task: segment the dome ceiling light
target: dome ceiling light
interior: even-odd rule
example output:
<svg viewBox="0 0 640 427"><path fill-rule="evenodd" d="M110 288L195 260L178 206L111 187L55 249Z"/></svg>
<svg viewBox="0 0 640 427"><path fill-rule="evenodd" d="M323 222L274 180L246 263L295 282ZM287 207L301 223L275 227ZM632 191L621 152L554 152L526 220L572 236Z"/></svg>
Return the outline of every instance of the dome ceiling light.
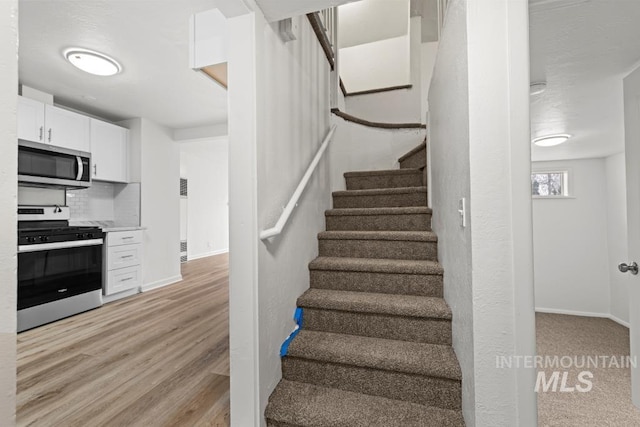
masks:
<svg viewBox="0 0 640 427"><path fill-rule="evenodd" d="M64 51L64 57L74 66L81 70L94 75L103 76L111 76L120 73L122 70L122 66L114 59L104 54L86 49L82 48L71 48Z"/></svg>
<svg viewBox="0 0 640 427"><path fill-rule="evenodd" d="M566 134L554 134L535 138L531 141L536 145L542 147L549 147L559 145L567 141L572 135Z"/></svg>

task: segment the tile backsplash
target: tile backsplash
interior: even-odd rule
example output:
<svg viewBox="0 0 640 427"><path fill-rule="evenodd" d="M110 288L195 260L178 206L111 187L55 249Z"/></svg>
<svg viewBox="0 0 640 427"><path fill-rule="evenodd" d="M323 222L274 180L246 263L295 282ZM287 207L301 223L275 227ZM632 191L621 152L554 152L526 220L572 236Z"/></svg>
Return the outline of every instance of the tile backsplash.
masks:
<svg viewBox="0 0 640 427"><path fill-rule="evenodd" d="M67 204L70 209L71 221L107 221L122 226L140 226L140 183L122 184L110 183L93 181L90 188L82 190L67 190Z"/></svg>

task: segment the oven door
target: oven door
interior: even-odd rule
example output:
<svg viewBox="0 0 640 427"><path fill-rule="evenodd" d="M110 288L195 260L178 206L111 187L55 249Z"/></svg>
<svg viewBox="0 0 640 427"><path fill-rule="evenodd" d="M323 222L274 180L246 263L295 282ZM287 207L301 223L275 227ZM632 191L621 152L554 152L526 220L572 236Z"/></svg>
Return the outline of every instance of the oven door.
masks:
<svg viewBox="0 0 640 427"><path fill-rule="evenodd" d="M20 246L18 252L18 310L28 308L92 291L102 289L102 239L51 243Z"/></svg>

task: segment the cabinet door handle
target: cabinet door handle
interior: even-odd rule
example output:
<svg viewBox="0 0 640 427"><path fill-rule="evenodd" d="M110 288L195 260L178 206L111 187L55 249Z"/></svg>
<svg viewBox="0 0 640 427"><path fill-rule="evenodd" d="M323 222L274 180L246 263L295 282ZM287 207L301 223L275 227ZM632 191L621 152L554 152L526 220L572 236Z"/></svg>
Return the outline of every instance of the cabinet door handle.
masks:
<svg viewBox="0 0 640 427"><path fill-rule="evenodd" d="M52 128L49 128L48 131L48 142L51 142L52 138Z"/></svg>
<svg viewBox="0 0 640 427"><path fill-rule="evenodd" d="M94 172L94 176L97 176L97 164L94 164L93 166Z"/></svg>
<svg viewBox="0 0 640 427"><path fill-rule="evenodd" d="M133 280L133 278L131 277L126 277L128 278L124 278L119 281L123 282Z"/></svg>
<svg viewBox="0 0 640 427"><path fill-rule="evenodd" d="M120 257L122 258L120 259L124 259L131 258L134 256L132 255L125 255Z"/></svg>
<svg viewBox="0 0 640 427"><path fill-rule="evenodd" d="M125 236L127 237L122 237L122 241L123 240L133 239L135 237L133 236Z"/></svg>
<svg viewBox="0 0 640 427"><path fill-rule="evenodd" d="M44 127L42 126L40 126L39 131L39 140L42 141L43 139L43 135Z"/></svg>

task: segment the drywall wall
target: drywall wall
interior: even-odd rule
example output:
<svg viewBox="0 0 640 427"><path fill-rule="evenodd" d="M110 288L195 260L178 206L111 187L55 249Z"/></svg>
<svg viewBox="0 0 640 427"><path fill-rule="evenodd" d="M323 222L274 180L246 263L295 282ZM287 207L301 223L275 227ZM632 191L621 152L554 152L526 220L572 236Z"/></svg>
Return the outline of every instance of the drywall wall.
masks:
<svg viewBox="0 0 640 427"><path fill-rule="evenodd" d="M257 193L258 225L260 230L270 228L275 224L316 153L329 129L329 65L306 16L293 18L299 29L298 40L284 44L279 37L275 26L267 24L263 17L256 13L256 26L257 106L260 113L257 118ZM292 318L296 305L296 300L309 286L308 263L317 256L317 233L324 229L324 211L330 207L330 180L328 156L324 156L281 235L258 245L259 283L260 408L263 413L269 396L281 377L279 350L282 343L295 326Z"/></svg>
<svg viewBox="0 0 640 427"><path fill-rule="evenodd" d="M622 262L631 262L627 258L628 248L626 176L625 153L621 153L604 159L605 165L606 199L608 264L610 293L610 316L620 322L629 323L629 275L620 273L616 266Z"/></svg>
<svg viewBox="0 0 640 427"><path fill-rule="evenodd" d="M453 311L453 344L462 370L463 382L463 411L467 425L475 425L475 396L474 373L472 268L471 249L471 224L464 229L461 225L460 218L457 214L460 199L470 200L469 129L468 81L466 13L466 0L453 0L449 6L446 23L441 35L439 55L434 67L429 97L431 108L428 126L430 130L428 145L432 179L430 187L432 195L433 213L432 226L438 237L438 257L445 270L444 281L445 298Z"/></svg>
<svg viewBox="0 0 640 427"><path fill-rule="evenodd" d="M180 162L179 145L173 141L171 130L143 117L120 122L130 130L130 171L132 181L140 181L140 225L145 228L143 235L143 260L142 264L143 276L142 291L149 290L181 280L180 267L180 249L179 245L180 219L179 194Z"/></svg>
<svg viewBox="0 0 640 427"><path fill-rule="evenodd" d="M225 137L207 141L180 143L180 177L188 179L187 239L188 243L188 259L190 260L221 253L228 251L229 244L228 185L228 139Z"/></svg>
<svg viewBox="0 0 640 427"><path fill-rule="evenodd" d="M343 5L338 8L339 14L339 48L349 47L397 37L407 34L410 3L410 0L362 0L354 3Z"/></svg>
<svg viewBox="0 0 640 427"><path fill-rule="evenodd" d="M569 184L570 198L549 199L539 198L533 199L534 256L535 272L535 296L536 308L542 311L560 311L587 314L609 315L609 290L610 274L608 266L609 261L607 230L607 204L605 163L603 159L580 160L549 162L533 162L532 171L569 171Z"/></svg>
<svg viewBox="0 0 640 427"><path fill-rule="evenodd" d="M378 93L352 96L346 97L346 112L360 118L371 121L390 123L425 123L425 116L421 114L423 74L421 71L422 61L421 30L421 17L413 17L410 21L410 53L409 63L410 67L408 84L412 85L410 89L404 89ZM374 66L377 74L381 70L396 70L396 64L378 60ZM349 60L352 58L347 57L347 63L340 62L339 67L343 76L351 72ZM359 70L367 76L375 77L370 70ZM356 92L353 88L345 83L348 92ZM390 86L380 83L374 90ZM362 62L358 62L357 67L362 66ZM362 80L362 74L357 78ZM342 61L342 56L338 59Z"/></svg>
<svg viewBox="0 0 640 427"><path fill-rule="evenodd" d="M425 120L429 109L428 104L428 95L432 77L438 49L438 42L421 43L421 79L422 77L421 86L422 95L421 104L421 117L424 122Z"/></svg>
<svg viewBox="0 0 640 427"><path fill-rule="evenodd" d="M398 168L398 158L424 141L425 129L381 129L368 127L347 121L334 115L332 121L337 127L332 141L328 149L328 154L330 159L331 177L331 191L346 190L346 185L343 174L350 171L394 169Z"/></svg>
<svg viewBox="0 0 640 427"><path fill-rule="evenodd" d="M445 297L453 312L453 344L463 372L463 411L467 425L536 425L535 374L534 369L496 369L496 356L535 355L531 213L530 178L528 68L528 3L524 0L501 2L478 2L454 0L449 3L429 93L430 157L434 214L433 225L439 236L439 259L445 269ZM461 227L460 202L464 197L466 204L466 227Z"/></svg>
<svg viewBox="0 0 640 427"><path fill-rule="evenodd" d="M15 425L16 391L16 295L17 290L16 265L17 186L16 182L17 170L17 138L16 119L18 76L18 2L13 0L0 2L0 130L3 141L0 145L0 215L0 300L0 425L9 427Z"/></svg>
<svg viewBox="0 0 640 427"><path fill-rule="evenodd" d="M528 2L524 0L481 2L469 0L467 14L468 38L470 165L471 196L469 213L472 230L472 248L476 414L476 425L504 425L535 426L537 422L536 395L534 391L536 375L534 368L496 369L496 356L533 356L535 352L535 320L533 286L532 221L531 217L530 176L531 152L530 148Z"/></svg>
<svg viewBox="0 0 640 427"><path fill-rule="evenodd" d="M410 36L406 35L342 49L339 50L340 72L341 77L348 92L355 92L410 84L411 79L410 72Z"/></svg>

